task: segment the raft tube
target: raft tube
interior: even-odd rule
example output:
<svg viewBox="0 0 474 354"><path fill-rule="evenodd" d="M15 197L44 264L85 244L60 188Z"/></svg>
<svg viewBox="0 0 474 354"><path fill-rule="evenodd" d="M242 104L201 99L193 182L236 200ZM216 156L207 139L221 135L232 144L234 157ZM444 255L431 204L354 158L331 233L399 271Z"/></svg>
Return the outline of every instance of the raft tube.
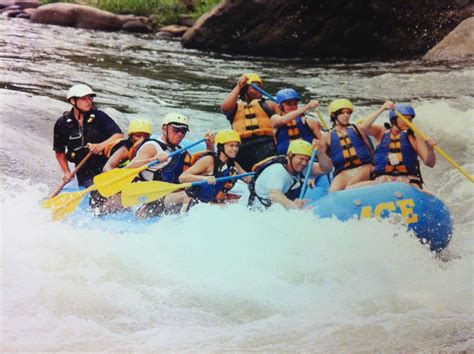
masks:
<svg viewBox="0 0 474 354"><path fill-rule="evenodd" d="M384 218L400 216L407 225L408 230L412 230L422 243L429 243L431 251L440 251L448 245L452 234L453 224L449 210L440 199L407 184L398 182L378 184L336 192L327 193L329 182L325 175L318 179L315 188L309 189L304 198L312 201L307 205L313 209L315 214L322 218L328 218L335 217L341 221L345 221L355 218Z"/></svg>

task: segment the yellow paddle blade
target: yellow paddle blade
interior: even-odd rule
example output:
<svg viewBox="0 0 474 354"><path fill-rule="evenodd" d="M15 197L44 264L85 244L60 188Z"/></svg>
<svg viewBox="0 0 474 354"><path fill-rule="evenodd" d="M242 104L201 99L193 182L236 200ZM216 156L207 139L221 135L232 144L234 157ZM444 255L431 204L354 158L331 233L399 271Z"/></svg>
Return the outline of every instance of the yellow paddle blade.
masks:
<svg viewBox="0 0 474 354"><path fill-rule="evenodd" d="M52 217L54 221L61 221L74 212L86 194L95 189L95 186L92 186L82 191L67 193L63 193L53 198L46 201L43 205L44 208L48 208L52 210Z"/></svg>
<svg viewBox="0 0 474 354"><path fill-rule="evenodd" d="M147 165L141 167L133 169L115 169L105 172L94 177L94 183L101 195L107 198L120 192L123 188L131 183L139 173L146 169Z"/></svg>
<svg viewBox="0 0 474 354"><path fill-rule="evenodd" d="M148 203L159 199L177 190L190 187L192 183L176 184L158 181L150 181L148 182L142 182L132 183L127 186L123 188L121 196L122 204L124 206L135 206L133 205Z"/></svg>

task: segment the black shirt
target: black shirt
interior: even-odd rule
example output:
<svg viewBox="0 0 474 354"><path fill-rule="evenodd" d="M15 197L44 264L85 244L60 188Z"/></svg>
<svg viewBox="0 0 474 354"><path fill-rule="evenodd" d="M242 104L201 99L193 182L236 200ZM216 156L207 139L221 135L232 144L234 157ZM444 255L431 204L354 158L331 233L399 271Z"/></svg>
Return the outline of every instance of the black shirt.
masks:
<svg viewBox="0 0 474 354"><path fill-rule="evenodd" d="M68 160L77 164L88 154L87 143L101 143L117 133L122 134L120 127L116 124L114 120L104 112L94 108L86 114L83 120L83 126L81 127L78 120L73 116L73 110L64 113L56 122L54 128L54 134L53 149L57 152L65 152ZM104 155L93 155L76 174L79 186L87 187L93 184L93 178L97 175L101 173L107 159Z"/></svg>
<svg viewBox="0 0 474 354"><path fill-rule="evenodd" d="M57 120L54 127L54 135L53 150L60 152L65 152L67 147L69 150L85 146L89 143L99 143L107 139L114 134L122 132L120 128L111 117L104 112L94 108L90 112L86 114L83 120L83 127L80 127L79 121L73 116L73 110L66 112L60 117Z"/></svg>

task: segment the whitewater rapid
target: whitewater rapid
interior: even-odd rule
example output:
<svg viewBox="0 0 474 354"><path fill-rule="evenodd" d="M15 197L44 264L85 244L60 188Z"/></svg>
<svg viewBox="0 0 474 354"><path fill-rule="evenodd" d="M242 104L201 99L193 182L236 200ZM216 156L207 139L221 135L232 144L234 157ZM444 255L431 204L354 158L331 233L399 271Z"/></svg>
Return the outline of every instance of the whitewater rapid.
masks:
<svg viewBox="0 0 474 354"><path fill-rule="evenodd" d="M0 351L5 352L89 351L256 352L352 352L474 351L473 270L474 186L439 155L434 169L422 168L426 189L444 201L453 216L454 230L449 246L436 256L401 225L375 220L341 222L334 219L319 220L309 211L286 211L278 207L266 213L254 213L235 205L223 209L200 205L183 217L167 217L155 223L104 222L89 215L76 215L64 222L54 223L40 203L62 179L52 148L52 130L56 117L69 108L64 96L72 83L84 82L96 89L98 106L112 116L124 130L133 118L149 118L158 128L161 117L169 111L180 111L192 118L189 140L199 140L207 129L227 129L228 124L218 107L243 72L255 71L262 76L266 90L273 93L286 86L297 88L304 100L320 99L324 115L331 99L346 97L355 103L354 119L361 118L378 108L386 99L414 104L417 114L414 123L431 137L466 170L474 174L474 69L468 65L429 64L417 60L397 62L333 63L316 60L233 57L181 49L179 43L157 40L149 37L34 24L27 21L0 17L0 182L1 288ZM376 123L388 121L385 114Z"/></svg>
<svg viewBox="0 0 474 354"><path fill-rule="evenodd" d="M47 210L41 208L38 202L48 190L45 185L31 185L26 181L8 180L9 191L2 190L2 351L261 351L345 351L402 350L467 350L471 348L472 316L472 247L443 260L432 253L401 225L371 220L340 222L334 219L319 220L309 211L286 211L279 208L265 213L248 211L236 205L224 208L199 206L183 217L167 217L156 223L137 225L132 223L117 231L114 222L93 224L88 217L81 223L52 223ZM470 234L467 239L455 241L471 247Z"/></svg>

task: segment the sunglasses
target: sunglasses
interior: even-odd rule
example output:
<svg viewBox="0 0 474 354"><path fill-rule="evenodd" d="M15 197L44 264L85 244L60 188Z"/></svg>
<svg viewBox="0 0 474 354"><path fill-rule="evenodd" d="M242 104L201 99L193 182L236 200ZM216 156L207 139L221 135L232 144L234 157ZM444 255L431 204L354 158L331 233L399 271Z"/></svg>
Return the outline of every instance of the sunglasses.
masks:
<svg viewBox="0 0 474 354"><path fill-rule="evenodd" d="M187 134L188 130L188 128L186 127L177 127L171 126L172 129L174 133L179 134L177 133Z"/></svg>

